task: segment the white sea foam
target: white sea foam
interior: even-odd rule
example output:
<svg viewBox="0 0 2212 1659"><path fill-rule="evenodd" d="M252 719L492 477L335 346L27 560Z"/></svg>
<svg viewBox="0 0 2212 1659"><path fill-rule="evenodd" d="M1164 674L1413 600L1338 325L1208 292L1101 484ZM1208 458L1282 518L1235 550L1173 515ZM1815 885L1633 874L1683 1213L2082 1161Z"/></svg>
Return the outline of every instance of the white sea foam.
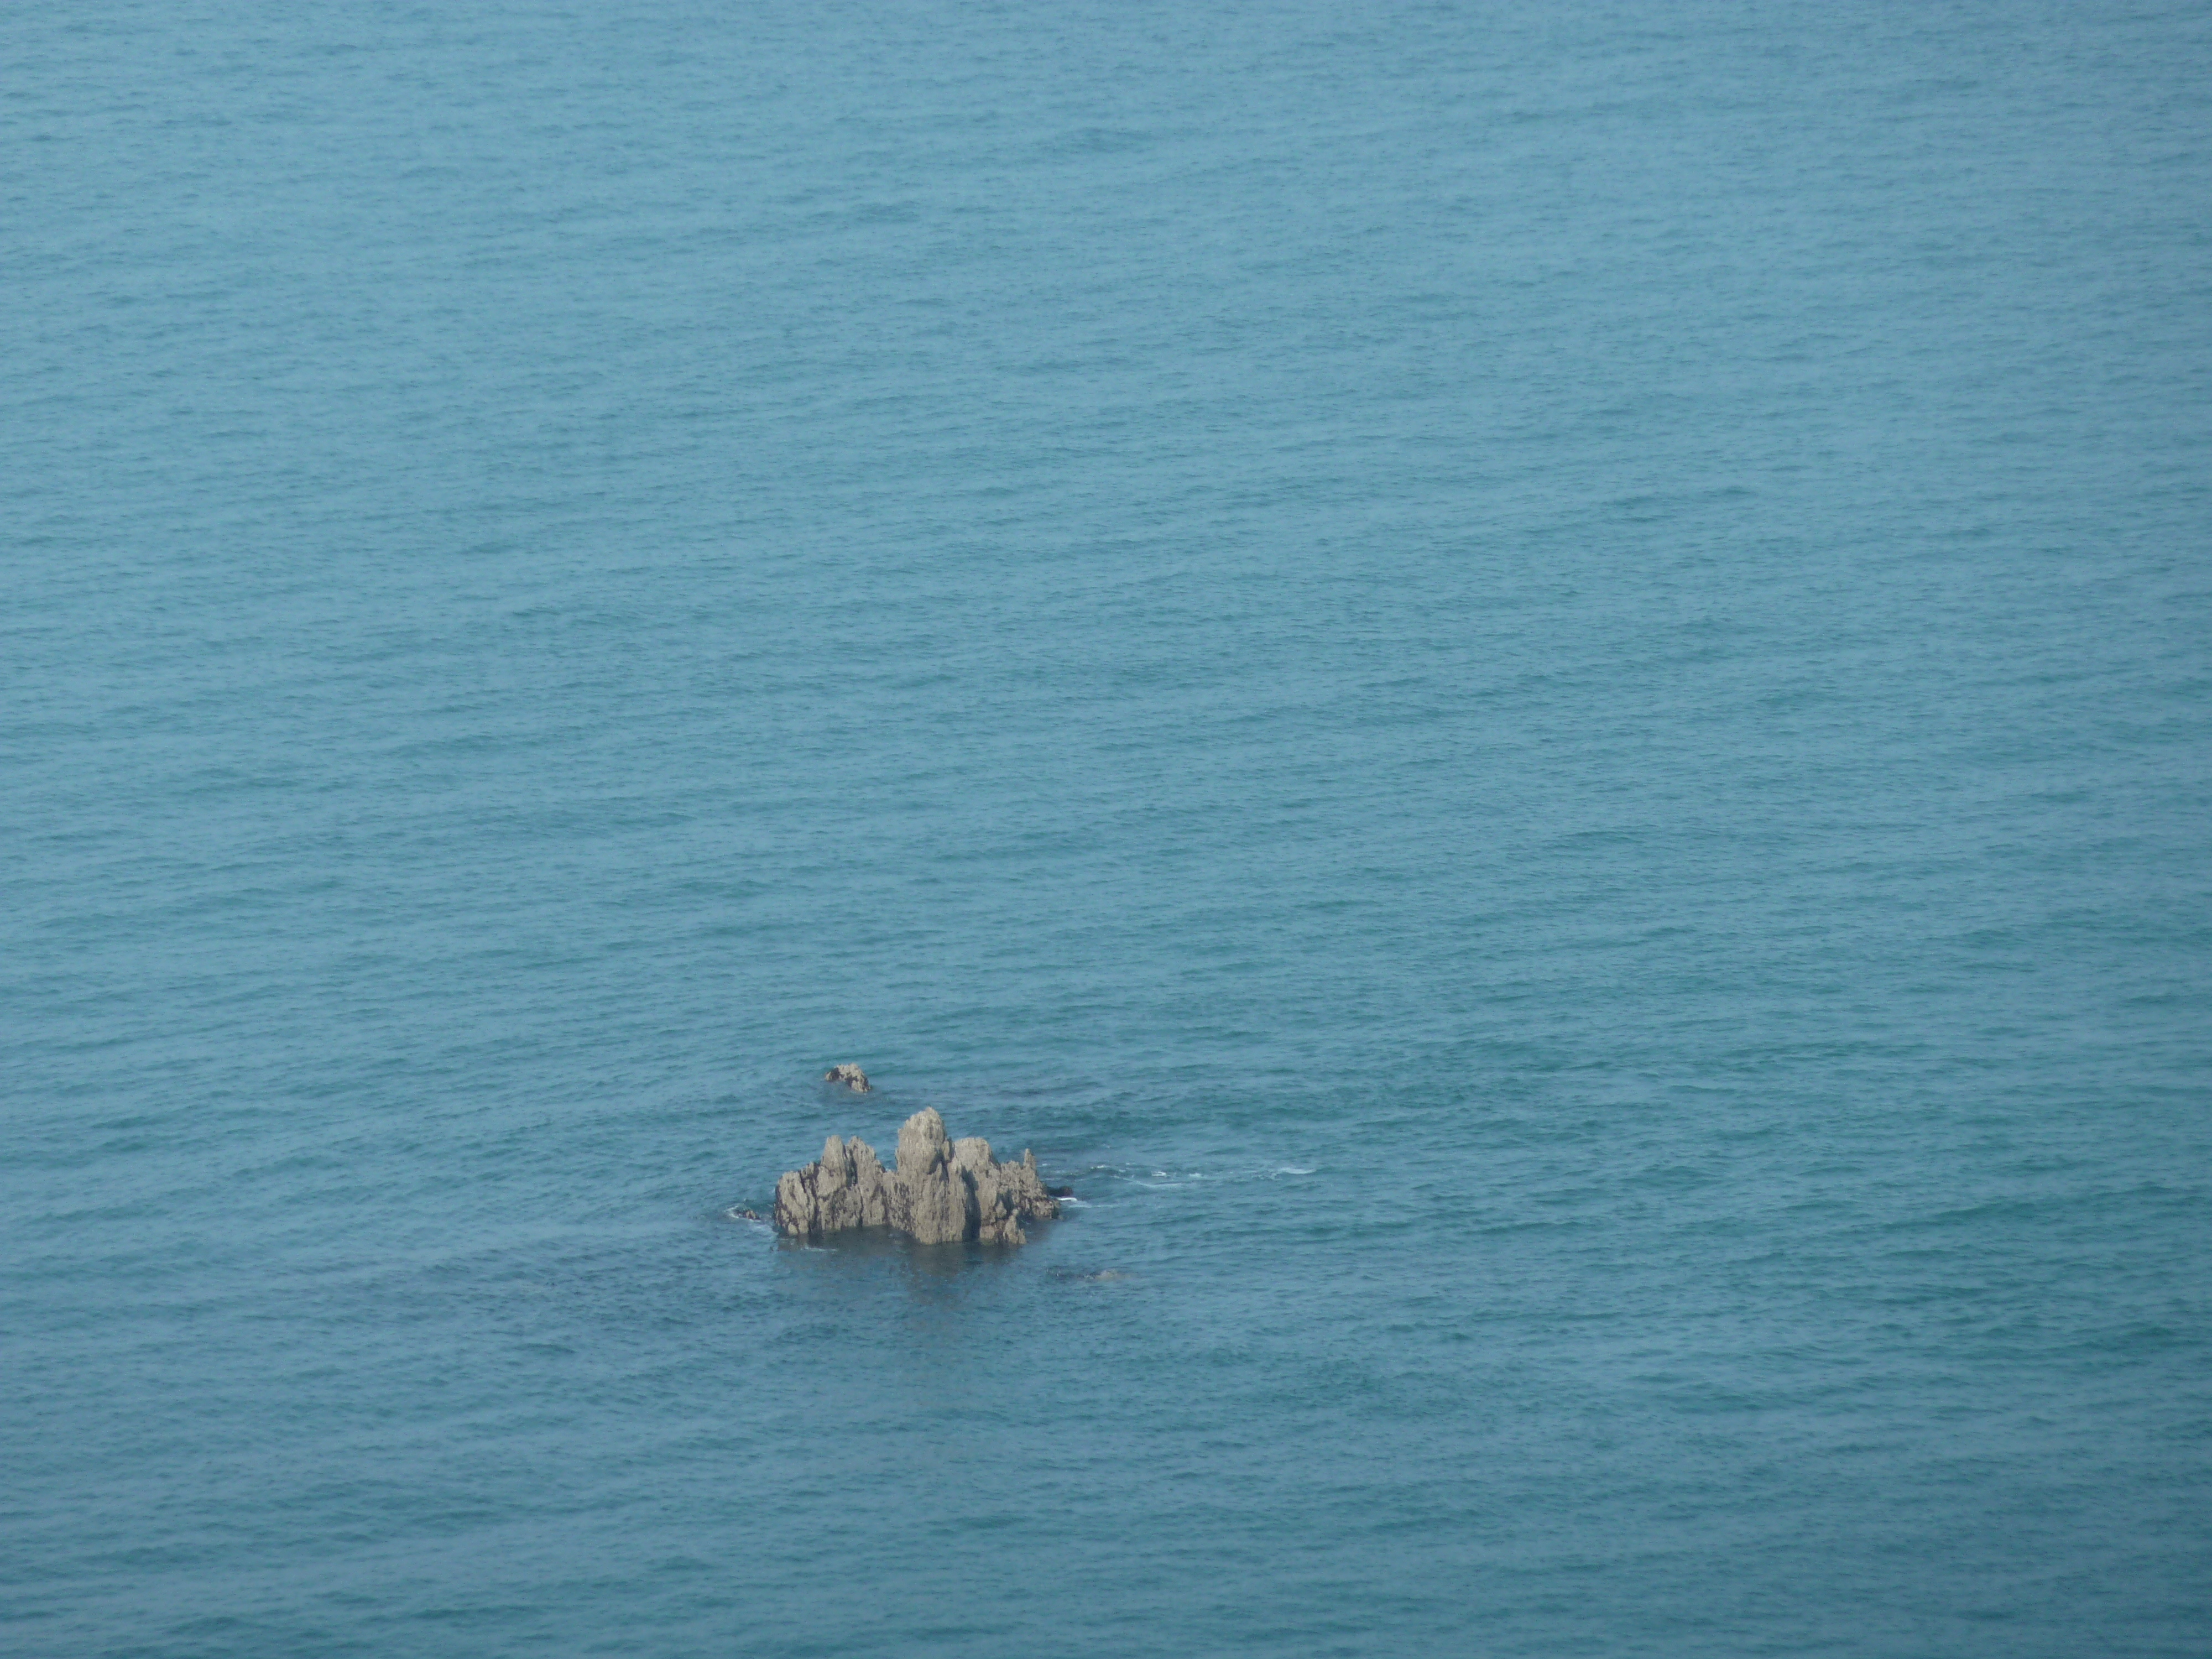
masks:
<svg viewBox="0 0 2212 1659"><path fill-rule="evenodd" d="M1216 1171L1154 1170L1149 1178L1122 1176L1134 1185L1149 1188L1203 1182L1234 1182L1274 1180L1288 1176L1303 1177L1318 1173L1314 1166L1267 1165Z"/></svg>

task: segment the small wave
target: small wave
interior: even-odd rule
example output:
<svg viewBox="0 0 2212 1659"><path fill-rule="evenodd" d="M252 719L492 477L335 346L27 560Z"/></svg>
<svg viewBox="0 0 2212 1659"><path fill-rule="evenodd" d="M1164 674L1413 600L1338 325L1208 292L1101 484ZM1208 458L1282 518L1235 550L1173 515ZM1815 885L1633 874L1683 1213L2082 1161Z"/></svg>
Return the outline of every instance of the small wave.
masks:
<svg viewBox="0 0 2212 1659"><path fill-rule="evenodd" d="M1278 1165L1221 1171L1154 1170L1148 1177L1124 1176L1135 1186L1154 1188L1192 1182L1237 1182L1309 1176L1318 1172L1313 1166Z"/></svg>

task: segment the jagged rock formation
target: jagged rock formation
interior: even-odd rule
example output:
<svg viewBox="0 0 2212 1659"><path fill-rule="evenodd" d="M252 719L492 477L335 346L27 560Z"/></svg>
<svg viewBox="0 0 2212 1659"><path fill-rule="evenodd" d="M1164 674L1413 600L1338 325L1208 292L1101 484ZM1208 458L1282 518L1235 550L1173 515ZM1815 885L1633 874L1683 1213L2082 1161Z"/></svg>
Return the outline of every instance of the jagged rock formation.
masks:
<svg viewBox="0 0 2212 1659"><path fill-rule="evenodd" d="M951 1141L939 1112L927 1108L908 1119L899 1132L895 1170L885 1170L873 1148L860 1139L828 1138L820 1161L781 1176L773 1218L779 1233L803 1238L857 1227L886 1226L909 1233L921 1243L968 1240L1018 1244L1027 1241L1019 1222L1056 1218L1060 1207L1039 1178L1033 1154L1026 1151L1020 1164L994 1160L987 1140L975 1137Z"/></svg>
<svg viewBox="0 0 2212 1659"><path fill-rule="evenodd" d="M834 1065L823 1075L823 1081L835 1084L841 1084L856 1092L871 1092L871 1085L864 1071L856 1064L848 1062Z"/></svg>

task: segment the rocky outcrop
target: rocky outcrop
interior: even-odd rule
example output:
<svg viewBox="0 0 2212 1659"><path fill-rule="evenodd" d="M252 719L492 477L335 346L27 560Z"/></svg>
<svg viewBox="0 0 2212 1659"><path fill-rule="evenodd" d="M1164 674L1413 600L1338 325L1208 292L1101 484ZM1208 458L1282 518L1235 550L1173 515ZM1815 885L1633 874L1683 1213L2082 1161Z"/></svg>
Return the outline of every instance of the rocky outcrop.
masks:
<svg viewBox="0 0 2212 1659"><path fill-rule="evenodd" d="M834 1065L823 1075L823 1082L846 1086L855 1092L864 1093L871 1091L871 1085L864 1071L856 1064L848 1062Z"/></svg>
<svg viewBox="0 0 2212 1659"><path fill-rule="evenodd" d="M1040 1179L1032 1152L1025 1152L1019 1164L995 1160L988 1141L978 1137L951 1140L939 1112L927 1108L908 1119L899 1132L895 1169L886 1170L872 1147L861 1139L829 1136L818 1162L781 1176L773 1218L779 1233L800 1239L859 1227L883 1226L905 1231L924 1244L972 1240L1016 1244L1026 1242L1021 1221L1056 1218L1060 1207Z"/></svg>

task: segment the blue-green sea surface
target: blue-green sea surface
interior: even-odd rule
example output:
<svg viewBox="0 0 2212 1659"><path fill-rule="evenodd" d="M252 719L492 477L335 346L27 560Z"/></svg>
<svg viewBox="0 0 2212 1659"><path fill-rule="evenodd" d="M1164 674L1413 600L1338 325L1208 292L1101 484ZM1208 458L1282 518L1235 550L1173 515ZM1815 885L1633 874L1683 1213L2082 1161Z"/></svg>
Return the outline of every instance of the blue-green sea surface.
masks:
<svg viewBox="0 0 2212 1659"><path fill-rule="evenodd" d="M2204 5L1269 4L82 3L0 14L0 1639L24 1659L567 1656L2203 1655L2212 1634L2212 22ZM834 1131L890 1146L924 1104L1079 1195L1022 1251L785 1246L742 1218ZM846 1059L878 1078L865 1099L818 1084Z"/></svg>

